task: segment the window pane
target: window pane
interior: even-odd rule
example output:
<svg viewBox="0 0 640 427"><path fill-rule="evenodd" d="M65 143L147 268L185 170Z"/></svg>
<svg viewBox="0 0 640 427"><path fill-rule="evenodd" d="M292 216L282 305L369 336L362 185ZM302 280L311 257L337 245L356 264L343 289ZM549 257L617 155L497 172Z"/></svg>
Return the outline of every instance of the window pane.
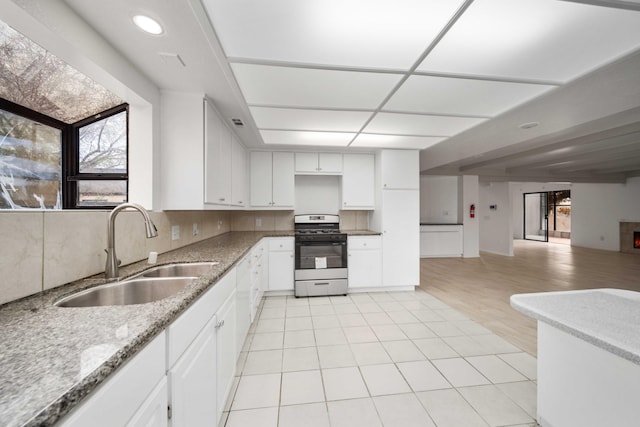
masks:
<svg viewBox="0 0 640 427"><path fill-rule="evenodd" d="M82 180L77 182L78 186L78 198L77 205L87 207L116 205L127 201L127 181Z"/></svg>
<svg viewBox="0 0 640 427"><path fill-rule="evenodd" d="M0 109L0 209L36 208L49 209L61 209L61 130L56 129Z"/></svg>
<svg viewBox="0 0 640 427"><path fill-rule="evenodd" d="M127 173L127 128L126 124L127 114L126 110L117 114L98 121L79 129L79 173Z"/></svg>

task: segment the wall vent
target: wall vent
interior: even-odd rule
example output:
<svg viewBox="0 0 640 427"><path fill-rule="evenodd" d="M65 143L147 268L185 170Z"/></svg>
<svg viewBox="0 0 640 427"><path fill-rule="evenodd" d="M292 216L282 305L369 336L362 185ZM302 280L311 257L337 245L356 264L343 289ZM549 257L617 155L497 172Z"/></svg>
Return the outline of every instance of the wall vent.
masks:
<svg viewBox="0 0 640 427"><path fill-rule="evenodd" d="M238 127L243 127L244 125L243 121L240 119L236 118L232 118L231 120L234 125Z"/></svg>

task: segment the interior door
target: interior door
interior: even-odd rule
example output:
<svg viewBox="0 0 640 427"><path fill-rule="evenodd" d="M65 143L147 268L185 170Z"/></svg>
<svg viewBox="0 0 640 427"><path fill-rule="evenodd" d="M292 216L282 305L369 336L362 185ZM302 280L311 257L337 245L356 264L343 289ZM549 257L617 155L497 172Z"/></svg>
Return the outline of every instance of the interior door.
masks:
<svg viewBox="0 0 640 427"><path fill-rule="evenodd" d="M547 192L538 192L534 193L524 193L524 217L523 238L527 240L532 240L548 242L548 196Z"/></svg>

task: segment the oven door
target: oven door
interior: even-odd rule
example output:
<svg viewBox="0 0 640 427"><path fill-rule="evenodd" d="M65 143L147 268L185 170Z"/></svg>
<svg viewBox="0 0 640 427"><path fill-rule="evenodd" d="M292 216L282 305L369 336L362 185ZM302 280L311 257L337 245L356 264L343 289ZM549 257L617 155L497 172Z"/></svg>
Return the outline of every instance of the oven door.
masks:
<svg viewBox="0 0 640 427"><path fill-rule="evenodd" d="M347 242L307 241L301 242L297 240L295 250L295 270L335 269L337 268L342 269L347 269Z"/></svg>

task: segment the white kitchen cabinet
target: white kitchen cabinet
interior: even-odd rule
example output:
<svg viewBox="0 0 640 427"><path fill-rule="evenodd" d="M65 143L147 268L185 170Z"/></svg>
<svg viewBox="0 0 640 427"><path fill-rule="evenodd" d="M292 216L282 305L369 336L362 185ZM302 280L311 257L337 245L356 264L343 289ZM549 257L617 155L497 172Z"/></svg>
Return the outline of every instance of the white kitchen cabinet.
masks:
<svg viewBox="0 0 640 427"><path fill-rule="evenodd" d="M420 286L420 255L419 246L420 242L419 215L419 190L383 190L382 195L382 227L383 260L382 264L383 286Z"/></svg>
<svg viewBox="0 0 640 427"><path fill-rule="evenodd" d="M342 173L342 154L336 153L295 153L295 174L338 174Z"/></svg>
<svg viewBox="0 0 640 427"><path fill-rule="evenodd" d="M294 169L294 157L293 153L287 152L251 152L250 161L250 166L251 176L250 181L251 207L294 209L295 178Z"/></svg>
<svg viewBox="0 0 640 427"><path fill-rule="evenodd" d="M242 158L233 155L244 149L235 136L233 129L223 121L210 100L203 99L203 95L172 92L163 92L161 114L160 169L162 210L215 210L246 206L246 163L243 171ZM244 187L244 195L239 190Z"/></svg>
<svg viewBox="0 0 640 427"><path fill-rule="evenodd" d="M380 170L381 184L383 189L412 189L419 190L419 152L416 150L382 150L380 154Z"/></svg>
<svg viewBox="0 0 640 427"><path fill-rule="evenodd" d="M267 255L265 255L265 243L263 239L251 250L251 323L255 319L261 300L263 296L267 279L266 275L268 266L267 263ZM240 346L244 345L240 342Z"/></svg>
<svg viewBox="0 0 640 427"><path fill-rule="evenodd" d="M344 154L343 159L342 194L342 209L345 210L353 209L358 210L373 210L375 207L375 158L373 154Z"/></svg>
<svg viewBox="0 0 640 427"><path fill-rule="evenodd" d="M380 236L348 236L348 283L349 289L368 288L374 288L382 286L382 245Z"/></svg>
<svg viewBox="0 0 640 427"><path fill-rule="evenodd" d="M216 367L216 376L215 381L217 385L217 411L216 420L220 420L224 406L231 390L236 369L236 363L238 355L236 341L236 292L234 291L220 308L216 314L216 344L217 348ZM190 424L193 425L202 425L200 424Z"/></svg>
<svg viewBox="0 0 640 427"><path fill-rule="evenodd" d="M236 312L237 316L236 323L236 358L239 353L243 344L244 339L248 332L252 318L251 314L253 299L253 288L251 265L251 251L237 264L236 271Z"/></svg>
<svg viewBox="0 0 640 427"><path fill-rule="evenodd" d="M231 186L232 175L231 171L232 137L232 133L219 116L209 101L205 100L204 104L205 118L205 138L204 142L205 156L205 203L227 205L231 204Z"/></svg>
<svg viewBox="0 0 640 427"><path fill-rule="evenodd" d="M76 408L61 421L60 425L67 427L101 426L108 427L119 425L126 425L132 418L143 417L144 414L138 414L139 411L144 411L147 400L153 393L158 384L165 378L166 361L165 357L166 343L165 333L163 332L146 345L143 349L88 396L86 400ZM91 348L87 354L87 360L91 358ZM164 405L166 409L166 393ZM95 351L100 352L99 346Z"/></svg>
<svg viewBox="0 0 640 427"><path fill-rule="evenodd" d="M216 425L218 413L217 406L218 399L216 378L217 356L217 342L216 331L217 317L213 316L172 368L168 371L170 404L172 417L171 421L172 427L183 427L203 425Z"/></svg>
<svg viewBox="0 0 640 427"><path fill-rule="evenodd" d="M294 291L294 237L283 237L281 238L269 238L268 241L269 250L268 255L268 287L269 291Z"/></svg>
<svg viewBox="0 0 640 427"><path fill-rule="evenodd" d="M463 225L450 224L452 225L420 225L420 254L421 258L438 257L461 257L463 254Z"/></svg>
<svg viewBox="0 0 640 427"><path fill-rule="evenodd" d="M247 182L246 177L248 172L247 169L247 154L245 149L235 136L232 138L231 167L232 176L231 179L231 205L241 207L248 205L247 200L247 192L246 188Z"/></svg>
<svg viewBox="0 0 640 427"><path fill-rule="evenodd" d="M168 409L167 400L168 386L166 376L163 376L163 378L137 412L131 420L125 425L128 427L167 427L168 423Z"/></svg>

